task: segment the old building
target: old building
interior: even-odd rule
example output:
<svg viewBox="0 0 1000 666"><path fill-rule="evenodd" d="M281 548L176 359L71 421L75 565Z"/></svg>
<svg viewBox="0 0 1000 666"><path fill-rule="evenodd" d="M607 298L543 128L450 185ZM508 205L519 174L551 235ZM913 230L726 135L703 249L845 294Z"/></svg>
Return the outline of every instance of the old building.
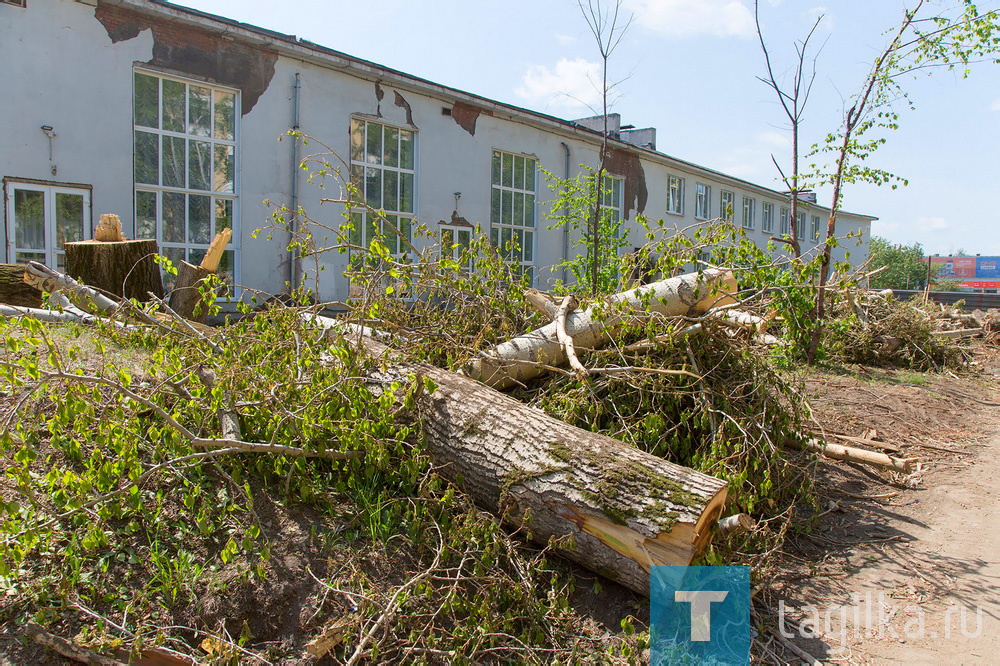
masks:
<svg viewBox="0 0 1000 666"><path fill-rule="evenodd" d="M230 225L235 233L223 264L239 284L270 293L280 293L301 269L290 260L286 236L252 233L269 224L273 204L297 205L335 225L340 213L319 201L328 194L306 181L293 140L277 141L292 126L327 143L363 181L366 197L404 231L419 223L466 232L463 221L479 225L497 242L516 237L522 248L515 259L542 285L562 275L550 269L572 250L564 231L547 228L546 204L553 199L539 169L570 176L598 161L601 119L566 121L456 90L285 35L154 0L1 0L0 5L0 55L6 91L0 98L0 171L4 185L6 261L37 259L58 265L63 241L91 236L95 213L118 212L128 235L157 238L164 255L198 260L217 230ZM734 218L758 244L789 230L788 199L779 192L657 152L655 130L629 128L612 115L609 170L616 177L609 203L634 229L637 212L686 226L733 211ZM343 254L322 256L321 297L342 299L348 292ZM860 231L860 246L850 248L854 263L866 258L872 217L841 212L837 235ZM806 203L797 223L806 249L815 246L829 211ZM367 220L360 222L363 236L372 232Z"/></svg>

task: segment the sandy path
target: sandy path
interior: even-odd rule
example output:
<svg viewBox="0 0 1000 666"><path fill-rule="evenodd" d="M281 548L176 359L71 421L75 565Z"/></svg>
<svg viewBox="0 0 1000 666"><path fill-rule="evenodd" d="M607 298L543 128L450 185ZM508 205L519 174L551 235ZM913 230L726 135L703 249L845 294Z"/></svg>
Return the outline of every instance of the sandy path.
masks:
<svg viewBox="0 0 1000 666"><path fill-rule="evenodd" d="M787 617L803 622L802 628L787 627L788 634L817 627L821 636L809 640L795 636L794 641L823 662L858 663L949 664L1000 664L1000 433L985 445L971 449L966 463L938 468L926 474L921 490L907 492L904 501L886 512L893 537L878 543L884 532L867 535L872 542L853 550L847 558L849 565L841 578L804 584L799 599L810 599L816 612L801 603ZM962 627L962 608L965 608L966 626ZM983 415L993 421L995 413Z"/></svg>

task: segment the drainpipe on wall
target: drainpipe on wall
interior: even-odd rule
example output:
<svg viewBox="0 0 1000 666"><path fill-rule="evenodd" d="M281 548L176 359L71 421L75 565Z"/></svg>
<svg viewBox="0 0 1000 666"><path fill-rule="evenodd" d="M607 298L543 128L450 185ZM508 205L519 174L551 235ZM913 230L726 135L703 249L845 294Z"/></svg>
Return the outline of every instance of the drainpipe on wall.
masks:
<svg viewBox="0 0 1000 666"><path fill-rule="evenodd" d="M299 194L298 190L299 174L299 139L295 137L292 144L291 181L291 194L290 243L295 240L298 230ZM289 251L288 281L290 289L297 287L301 280L300 264L297 249L292 247ZM297 132L300 128L300 74L296 71L293 89L293 121L292 128Z"/></svg>
<svg viewBox="0 0 1000 666"><path fill-rule="evenodd" d="M568 268L565 264L568 262L569 246L569 226L568 222L569 210L567 203L563 208L563 214L565 222L563 233L563 255L564 265L562 271L562 280L565 285L568 281ZM566 142L560 142L564 152L564 177L567 181L570 176L570 148Z"/></svg>

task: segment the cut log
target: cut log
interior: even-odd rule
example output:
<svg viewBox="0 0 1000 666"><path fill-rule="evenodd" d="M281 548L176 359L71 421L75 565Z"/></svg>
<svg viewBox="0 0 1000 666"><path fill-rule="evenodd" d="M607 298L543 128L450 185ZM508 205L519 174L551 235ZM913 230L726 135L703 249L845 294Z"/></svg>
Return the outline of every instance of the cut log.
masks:
<svg viewBox="0 0 1000 666"><path fill-rule="evenodd" d="M755 528L757 523L753 518L746 514L740 513L719 520L716 524L716 528L721 535L730 536L737 536L745 533Z"/></svg>
<svg viewBox="0 0 1000 666"><path fill-rule="evenodd" d="M212 273L217 273L224 252L232 237L232 230L229 228L225 228L217 233L203 259L199 267Z"/></svg>
<svg viewBox="0 0 1000 666"><path fill-rule="evenodd" d="M546 294L534 288L530 288L524 291L525 299L540 313L546 316L549 321L555 321L558 309L558 305L548 298Z"/></svg>
<svg viewBox="0 0 1000 666"><path fill-rule="evenodd" d="M932 331L932 335L939 337L957 339L969 337L976 337L983 334L983 328L972 328L970 329L942 330L943 331Z"/></svg>
<svg viewBox="0 0 1000 666"><path fill-rule="evenodd" d="M648 317L654 314L674 316L704 313L711 308L736 302L730 297L738 289L732 272L710 269L700 273L686 274L617 294L582 312L575 312L567 317L566 330L579 349L595 349L607 344L612 334L630 319ZM544 374L546 365L557 366L567 363L566 353L558 338L556 321L545 326L508 341L474 358L465 369L467 375L495 388L506 389Z"/></svg>
<svg viewBox="0 0 1000 666"><path fill-rule="evenodd" d="M803 445L806 450L813 451L831 459L867 464L892 470L904 474L909 474L914 471L913 466L915 459L894 457L887 454L854 447L822 442L815 439L810 439Z"/></svg>
<svg viewBox="0 0 1000 666"><path fill-rule="evenodd" d="M148 299L147 291L163 296L163 288L160 269L155 260L157 245L156 240L133 240L113 242L102 242L95 240L66 243L66 273L91 286L116 296L144 301Z"/></svg>
<svg viewBox="0 0 1000 666"><path fill-rule="evenodd" d="M726 482L666 461L611 438L568 425L469 378L422 363L393 363L387 347L366 337L358 341L371 353L387 359L388 369L376 371L372 377L375 387L422 377L434 382L436 390L416 392L413 418L420 423L428 452L440 473L457 483L481 506L499 516L504 523L525 533L537 543L552 544L561 554L644 595L648 595L650 565L687 566L712 538L712 527L721 515L727 494ZM310 320L334 335L341 335L339 321L316 316Z"/></svg>
<svg viewBox="0 0 1000 666"><path fill-rule="evenodd" d="M39 291L24 282L25 266L16 264L0 264L0 303L15 306L35 308L40 308L42 304L42 299Z"/></svg>
<svg viewBox="0 0 1000 666"><path fill-rule="evenodd" d="M75 304L89 311L109 315L115 313L119 307L119 303L89 287L81 284L69 276L37 262L31 261L24 269L23 278L24 282L39 291L53 293L61 291L69 295Z"/></svg>
<svg viewBox="0 0 1000 666"><path fill-rule="evenodd" d="M114 214L101 214L99 223L95 229L94 234L94 240L102 242L117 242L126 240L122 233L120 220L118 216Z"/></svg>
<svg viewBox="0 0 1000 666"><path fill-rule="evenodd" d="M205 279L214 274L214 272L182 260L178 265L178 271L176 280L170 295L169 306L182 317L200 323L204 323L208 313L208 306L203 302L201 290Z"/></svg>

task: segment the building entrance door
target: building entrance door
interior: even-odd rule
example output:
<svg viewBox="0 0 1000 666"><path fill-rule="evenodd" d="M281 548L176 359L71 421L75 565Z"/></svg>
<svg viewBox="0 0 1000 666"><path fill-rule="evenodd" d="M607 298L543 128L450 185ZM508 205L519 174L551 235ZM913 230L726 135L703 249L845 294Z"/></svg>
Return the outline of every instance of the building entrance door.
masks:
<svg viewBox="0 0 1000 666"><path fill-rule="evenodd" d="M6 181L7 260L22 264L32 260L40 262L60 270L64 269L64 246L66 242L83 240L90 237L91 205L89 189L23 182Z"/></svg>

